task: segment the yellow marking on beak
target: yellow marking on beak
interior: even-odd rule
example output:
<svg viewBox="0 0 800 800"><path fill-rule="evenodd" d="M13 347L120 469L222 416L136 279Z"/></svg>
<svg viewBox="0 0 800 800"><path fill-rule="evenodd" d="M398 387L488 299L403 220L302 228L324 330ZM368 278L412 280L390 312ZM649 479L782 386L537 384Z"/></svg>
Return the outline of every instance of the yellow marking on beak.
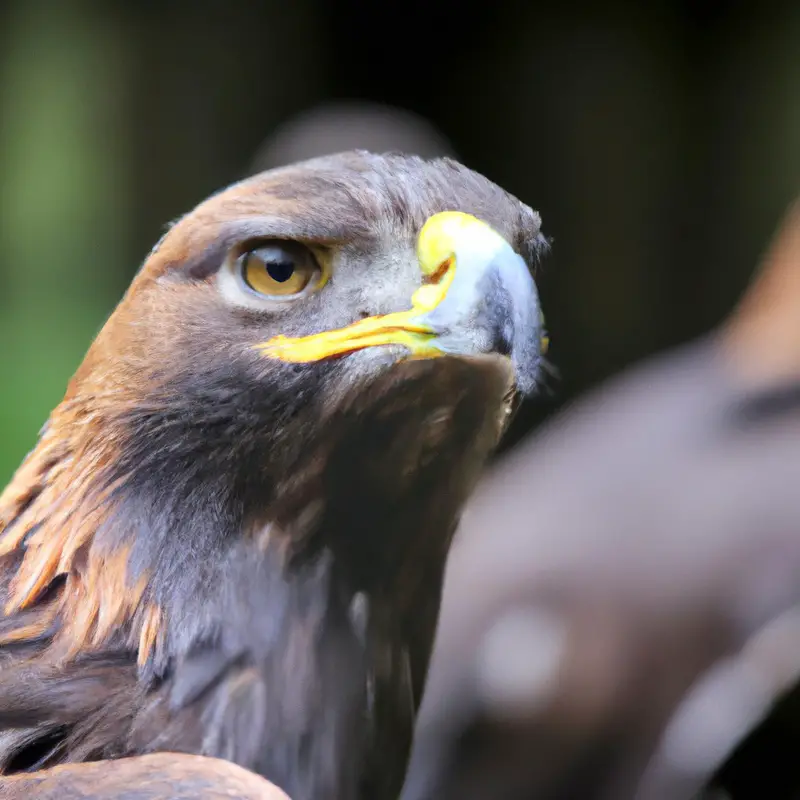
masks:
<svg viewBox="0 0 800 800"><path fill-rule="evenodd" d="M454 278L457 267L456 246L466 225L488 227L476 218L459 212L442 212L429 218L420 232L417 244L417 256L424 283L411 297L411 310L366 318L343 328L297 338L278 336L256 347L266 356L293 363L308 363L374 346L395 344L405 346L415 358L435 357L442 354L432 343L436 336L434 329L418 319L421 315L434 309L443 301Z"/></svg>
<svg viewBox="0 0 800 800"><path fill-rule="evenodd" d="M543 312L540 311L540 322L541 328L543 332L541 336L540 343L540 352L542 355L546 355L549 349L550 339L546 332L544 332L545 328L545 318Z"/></svg>
<svg viewBox="0 0 800 800"><path fill-rule="evenodd" d="M303 337L293 338L278 336L257 347L265 355L292 363L308 363L378 345L397 344L405 346L417 357L431 357L441 354L429 343L434 337L434 332L429 326L413 322L413 318L419 311L414 310L367 318L343 328Z"/></svg>

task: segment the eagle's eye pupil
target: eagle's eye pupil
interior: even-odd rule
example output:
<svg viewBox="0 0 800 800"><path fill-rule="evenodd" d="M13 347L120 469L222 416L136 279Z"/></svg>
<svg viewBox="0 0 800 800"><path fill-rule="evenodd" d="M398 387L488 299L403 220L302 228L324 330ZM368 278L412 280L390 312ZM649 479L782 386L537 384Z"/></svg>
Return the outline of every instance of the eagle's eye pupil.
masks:
<svg viewBox="0 0 800 800"><path fill-rule="evenodd" d="M288 261L276 261L266 263L266 270L270 277L277 282L283 283L291 278L295 270L294 262Z"/></svg>
<svg viewBox="0 0 800 800"><path fill-rule="evenodd" d="M321 272L313 253L306 247L296 242L269 242L241 254L236 263L243 283L248 289L266 297L283 297L287 298L300 294L310 286L317 286Z"/></svg>

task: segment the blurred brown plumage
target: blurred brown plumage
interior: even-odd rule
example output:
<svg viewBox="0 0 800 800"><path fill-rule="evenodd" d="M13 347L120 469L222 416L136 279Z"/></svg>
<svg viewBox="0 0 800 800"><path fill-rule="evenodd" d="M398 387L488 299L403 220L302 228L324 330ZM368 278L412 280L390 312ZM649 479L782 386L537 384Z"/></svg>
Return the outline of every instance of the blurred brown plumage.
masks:
<svg viewBox="0 0 800 800"><path fill-rule="evenodd" d="M134 791L137 800L268 800L288 800L287 796L263 778L228 761L200 756L172 753L160 753L151 755L85 764L67 764L29 774L21 774L0 780L0 796L5 800L124 800L131 797Z"/></svg>

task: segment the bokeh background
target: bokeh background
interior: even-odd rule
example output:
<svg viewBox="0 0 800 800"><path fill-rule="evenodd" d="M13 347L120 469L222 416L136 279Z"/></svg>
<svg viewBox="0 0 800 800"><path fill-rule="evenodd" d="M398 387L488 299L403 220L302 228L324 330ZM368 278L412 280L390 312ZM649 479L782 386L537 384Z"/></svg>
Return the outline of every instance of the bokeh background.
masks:
<svg viewBox="0 0 800 800"><path fill-rule="evenodd" d="M500 0L468 6L461 0L297 0L158 2L1 0L0 16L0 483L4 483L29 447L93 337L166 224L221 187L263 166L351 146L453 154L538 209L554 247L538 279L552 339L551 356L560 374L549 395L523 409L511 443L571 398L633 361L702 333L721 320L739 297L777 220L800 186L800 5L679 2L563 4Z"/></svg>

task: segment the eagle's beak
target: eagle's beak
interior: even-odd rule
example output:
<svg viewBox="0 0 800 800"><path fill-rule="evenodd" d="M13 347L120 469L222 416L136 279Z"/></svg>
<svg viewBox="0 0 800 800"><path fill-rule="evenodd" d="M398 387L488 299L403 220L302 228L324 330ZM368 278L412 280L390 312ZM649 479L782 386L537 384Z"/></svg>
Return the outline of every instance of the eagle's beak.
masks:
<svg viewBox="0 0 800 800"><path fill-rule="evenodd" d="M373 346L395 344L406 346L412 358L428 358L448 354L465 356L498 353L510 356L514 365L519 389L525 393L533 389L547 342L542 330L542 319L536 288L526 263L500 234L476 217L460 212L441 212L428 219L418 237L417 256L424 283L411 297L411 310L366 318L346 327L300 338L276 337L258 347L266 356L290 362L311 362Z"/></svg>

